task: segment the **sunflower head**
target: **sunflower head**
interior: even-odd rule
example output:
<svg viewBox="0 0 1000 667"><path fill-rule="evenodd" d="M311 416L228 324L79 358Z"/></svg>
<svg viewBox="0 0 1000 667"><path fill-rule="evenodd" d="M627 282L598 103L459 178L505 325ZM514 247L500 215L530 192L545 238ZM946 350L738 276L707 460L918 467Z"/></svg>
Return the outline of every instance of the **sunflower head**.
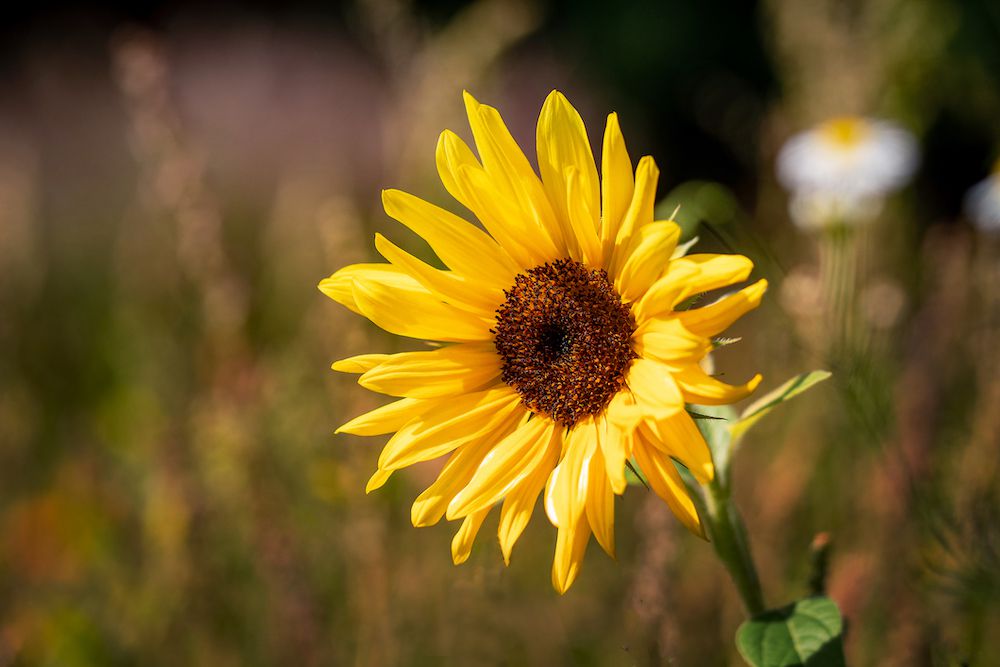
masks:
<svg viewBox="0 0 1000 667"><path fill-rule="evenodd" d="M701 369L715 336L760 302L767 285L763 279L701 308L681 309L693 297L747 280L753 264L743 256L709 254L676 256L680 230L674 222L653 219L658 170L650 157L641 158L634 172L615 113L607 118L599 173L581 117L561 93L553 91L543 105L537 128L537 173L511 136L497 111L464 95L478 156L450 130L441 134L435 160L448 192L477 218L481 227L411 195L393 189L382 193L386 212L425 239L445 268L435 268L377 235L374 244L387 263L346 266L319 284L321 291L391 333L435 343L425 351L357 356L334 363L335 370L360 374L359 385L398 399L349 421L337 431L366 436L390 435L367 491L380 487L395 470L425 460L445 458L439 476L413 503L411 517L415 526L433 525L443 518L463 521L451 545L456 565L468 558L475 537L492 508L499 506L498 536L505 563L543 494L546 515L557 530L551 581L563 593L576 578L591 534L610 555L614 553L614 497L626 491L625 465L631 460L686 527L703 536L700 519L676 466L685 466L700 483L712 480L714 470L709 450L685 404L725 404L745 398L760 382L759 374L740 386L725 385Z"/></svg>

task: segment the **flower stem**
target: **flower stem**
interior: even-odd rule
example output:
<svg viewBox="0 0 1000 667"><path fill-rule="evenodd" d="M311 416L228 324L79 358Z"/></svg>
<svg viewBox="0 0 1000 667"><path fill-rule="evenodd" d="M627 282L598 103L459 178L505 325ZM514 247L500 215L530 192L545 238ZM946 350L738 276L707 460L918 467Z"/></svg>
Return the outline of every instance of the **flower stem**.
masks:
<svg viewBox="0 0 1000 667"><path fill-rule="evenodd" d="M763 595L759 579L750 551L749 544L744 524L731 498L729 491L717 479L708 484L706 498L709 536L717 554L727 569L740 595L748 615L752 617L763 613L765 609Z"/></svg>

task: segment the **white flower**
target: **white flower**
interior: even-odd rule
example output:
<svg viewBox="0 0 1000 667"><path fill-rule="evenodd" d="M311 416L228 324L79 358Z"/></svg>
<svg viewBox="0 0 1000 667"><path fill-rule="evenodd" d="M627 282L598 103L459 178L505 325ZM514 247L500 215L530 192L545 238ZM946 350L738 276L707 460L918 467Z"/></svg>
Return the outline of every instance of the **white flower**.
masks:
<svg viewBox="0 0 1000 667"><path fill-rule="evenodd" d="M885 196L908 184L919 161L915 138L904 129L886 121L856 117L842 117L829 120L788 140L779 153L777 163L778 180L792 193L790 209L793 220L802 227L813 228L840 222L846 224L866 222L878 214Z"/></svg>
<svg viewBox="0 0 1000 667"><path fill-rule="evenodd" d="M966 213L976 227L981 231L991 233L1000 233L1000 161L998 161L991 175L971 188L966 195L964 205Z"/></svg>

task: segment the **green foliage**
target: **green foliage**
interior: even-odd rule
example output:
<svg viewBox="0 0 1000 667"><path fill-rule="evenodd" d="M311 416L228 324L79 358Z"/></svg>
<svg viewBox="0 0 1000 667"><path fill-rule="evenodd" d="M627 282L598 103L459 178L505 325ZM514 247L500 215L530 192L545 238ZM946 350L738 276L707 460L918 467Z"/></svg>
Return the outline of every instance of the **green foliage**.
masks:
<svg viewBox="0 0 1000 667"><path fill-rule="evenodd" d="M694 239L700 223L705 222L715 225L727 225L739 215L739 206L732 192L720 184L707 181L689 181L679 185L658 202L655 209L656 219L673 219L681 226L683 239Z"/></svg>
<svg viewBox="0 0 1000 667"><path fill-rule="evenodd" d="M832 373L822 370L818 370L796 376L757 400L744 410L739 420L730 427L730 432L734 441L738 441L749 428L780 404L803 393L817 384L829 378Z"/></svg>
<svg viewBox="0 0 1000 667"><path fill-rule="evenodd" d="M742 624L737 633L736 642L741 655L754 667L836 667L845 665L842 643L842 619L836 604L827 597L820 596L803 599L780 609L767 611Z"/></svg>
<svg viewBox="0 0 1000 667"><path fill-rule="evenodd" d="M806 391L831 376L830 372L819 370L797 375L751 404L739 416L732 406L697 406L691 409L699 428L711 450L717 474L723 485L728 486L730 461L742 438L749 429L776 407Z"/></svg>

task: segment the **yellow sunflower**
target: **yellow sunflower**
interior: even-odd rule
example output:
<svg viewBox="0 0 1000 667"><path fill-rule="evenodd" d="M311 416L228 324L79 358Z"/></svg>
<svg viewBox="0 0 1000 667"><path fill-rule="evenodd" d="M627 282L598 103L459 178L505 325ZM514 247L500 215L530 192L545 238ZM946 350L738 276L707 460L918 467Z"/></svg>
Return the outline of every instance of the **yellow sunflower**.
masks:
<svg viewBox="0 0 1000 667"><path fill-rule="evenodd" d="M709 449L684 404L725 404L743 399L759 384L760 375L741 386L725 385L704 372L700 363L712 349L712 338L760 302L767 283L762 280L702 308L677 310L694 296L746 280L753 266L745 256L709 254L678 256L679 227L672 221L653 220L658 170L651 157L643 157L634 172L615 113L607 117L600 177L580 115L562 94L553 90L544 103L537 126L538 176L495 110L465 94L465 105L479 157L451 130L441 133L435 159L445 189L479 219L481 228L441 208L395 189L382 192L386 212L425 240L447 269L434 268L376 234L375 246L388 263L348 265L320 283L319 290L392 334L434 342L428 351L361 355L333 363L334 370L360 374L359 385L400 399L351 420L337 432L368 436L391 434L366 490L380 488L394 471L418 462L448 456L438 477L413 503L411 517L416 527L462 518L451 547L455 564L465 561L486 515L499 504L499 543L506 563L543 490L545 512L557 531L551 582L563 594L577 577L591 533L610 555L614 555L614 497L626 491L626 464L631 460L685 526L703 536L699 517L673 462L678 460L703 484L715 474Z"/></svg>

